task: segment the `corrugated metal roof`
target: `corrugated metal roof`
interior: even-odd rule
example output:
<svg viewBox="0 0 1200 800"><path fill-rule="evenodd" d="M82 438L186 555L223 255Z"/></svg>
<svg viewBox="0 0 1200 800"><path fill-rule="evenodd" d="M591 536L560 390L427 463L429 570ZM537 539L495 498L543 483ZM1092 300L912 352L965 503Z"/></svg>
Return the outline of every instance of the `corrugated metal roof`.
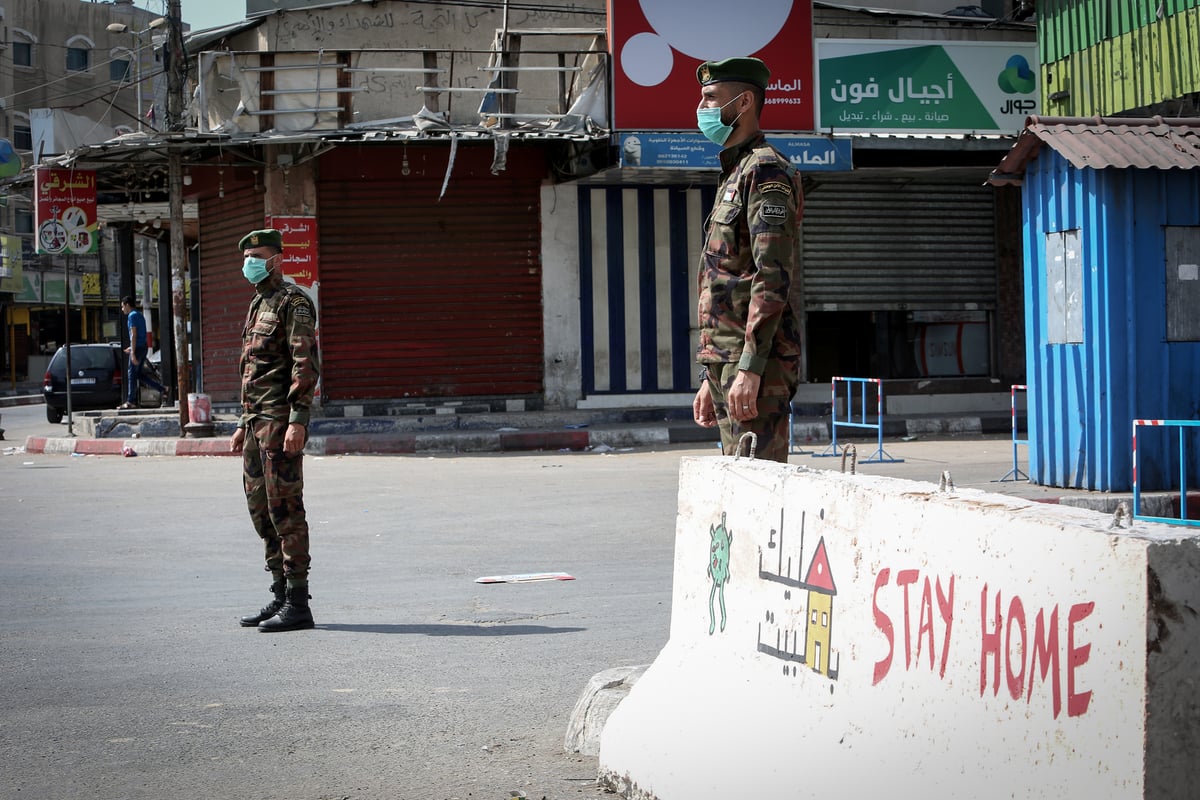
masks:
<svg viewBox="0 0 1200 800"><path fill-rule="evenodd" d="M1027 164L1047 145L1077 168L1191 169L1200 167L1200 118L1077 118L1032 116L1013 147L992 173L988 182L994 185L1021 183Z"/></svg>

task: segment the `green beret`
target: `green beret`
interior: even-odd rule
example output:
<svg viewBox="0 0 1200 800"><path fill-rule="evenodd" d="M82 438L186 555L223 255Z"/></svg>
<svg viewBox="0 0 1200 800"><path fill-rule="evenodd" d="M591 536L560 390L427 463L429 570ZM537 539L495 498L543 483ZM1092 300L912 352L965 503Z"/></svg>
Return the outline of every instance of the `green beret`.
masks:
<svg viewBox="0 0 1200 800"><path fill-rule="evenodd" d="M243 251L246 249L264 246L278 248L276 249L283 250L282 235L278 230L270 229L263 229L250 232L241 239L238 245L238 250Z"/></svg>
<svg viewBox="0 0 1200 800"><path fill-rule="evenodd" d="M733 81L751 84L765 91L770 79L770 72L764 62L756 58L746 57L736 57L717 61L709 61L701 64L697 70L697 79L702 86L720 82Z"/></svg>

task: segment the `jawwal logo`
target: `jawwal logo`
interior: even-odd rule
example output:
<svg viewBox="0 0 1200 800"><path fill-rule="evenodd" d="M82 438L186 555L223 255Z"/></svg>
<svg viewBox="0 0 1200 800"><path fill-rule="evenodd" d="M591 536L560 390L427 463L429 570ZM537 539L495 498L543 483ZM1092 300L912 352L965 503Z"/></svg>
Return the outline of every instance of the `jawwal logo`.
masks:
<svg viewBox="0 0 1200 800"><path fill-rule="evenodd" d="M1002 91L1008 94L1028 94L1034 91L1036 84L1036 76L1025 57L1020 55L1013 55L1008 59L1005 69L998 75L998 84Z"/></svg>

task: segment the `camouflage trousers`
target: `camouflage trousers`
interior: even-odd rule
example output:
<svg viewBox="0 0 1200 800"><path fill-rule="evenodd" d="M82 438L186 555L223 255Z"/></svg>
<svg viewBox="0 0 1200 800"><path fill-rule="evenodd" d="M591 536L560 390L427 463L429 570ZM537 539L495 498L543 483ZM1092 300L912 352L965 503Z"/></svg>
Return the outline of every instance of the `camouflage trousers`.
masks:
<svg viewBox="0 0 1200 800"><path fill-rule="evenodd" d="M742 435L753 432L756 437L756 458L787 463L789 452L789 437L790 403L798 384L799 358L781 359L770 359L763 374L757 399L758 414L754 419L740 422L730 418L726 397L738 373L738 363L708 364L708 386L714 403L724 455L735 455ZM748 456L749 443L741 451Z"/></svg>
<svg viewBox="0 0 1200 800"><path fill-rule="evenodd" d="M309 569L309 534L303 502L303 452L292 456L285 455L283 448L287 422L257 419L248 423L243 448L243 481L250 518L264 545L267 572L280 573L293 580L306 580Z"/></svg>

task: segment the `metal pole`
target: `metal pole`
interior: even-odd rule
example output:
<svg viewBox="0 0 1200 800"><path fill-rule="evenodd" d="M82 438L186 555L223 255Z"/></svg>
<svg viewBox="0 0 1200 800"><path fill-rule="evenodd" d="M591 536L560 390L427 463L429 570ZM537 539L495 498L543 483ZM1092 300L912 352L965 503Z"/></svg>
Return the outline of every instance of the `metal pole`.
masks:
<svg viewBox="0 0 1200 800"><path fill-rule="evenodd" d="M71 340L69 292L69 279L72 256L68 253L65 258L64 273L64 336L66 349L65 354L65 382L67 406L67 437L75 436L73 429L72 383Z"/></svg>
<svg viewBox="0 0 1200 800"><path fill-rule="evenodd" d="M138 119L138 132L143 132L142 89L142 45L140 35L134 32L136 48L135 52L136 60L136 103Z"/></svg>
<svg viewBox="0 0 1200 800"><path fill-rule="evenodd" d="M185 283L187 276L187 266L184 236L182 158L179 132L183 130L182 110L183 106L184 49L182 35L181 0L169 0L167 17L169 30L167 47L169 60L167 117L170 141L168 145L168 178L170 225L172 303L177 376L176 398L179 410L180 437L184 436L190 419L187 400L190 380L189 369L187 324L188 318L185 300Z"/></svg>

